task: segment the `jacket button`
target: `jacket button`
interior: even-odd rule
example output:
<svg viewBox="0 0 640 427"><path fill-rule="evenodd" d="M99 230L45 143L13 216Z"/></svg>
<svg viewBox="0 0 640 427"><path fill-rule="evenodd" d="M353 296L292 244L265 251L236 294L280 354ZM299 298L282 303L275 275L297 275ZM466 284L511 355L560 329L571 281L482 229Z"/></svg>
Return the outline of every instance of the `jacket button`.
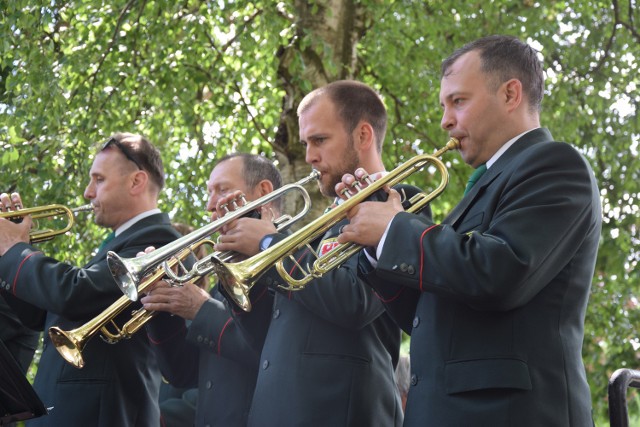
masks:
<svg viewBox="0 0 640 427"><path fill-rule="evenodd" d="M279 309L275 309L273 313L273 318L276 319L280 316L280 311Z"/></svg>
<svg viewBox="0 0 640 427"><path fill-rule="evenodd" d="M419 326L420 322L420 318L417 316L415 317L414 318L412 324L413 328L417 328Z"/></svg>
<svg viewBox="0 0 640 427"><path fill-rule="evenodd" d="M212 383L211 381L207 381L205 385L205 386L207 389L211 389L212 387Z"/></svg>
<svg viewBox="0 0 640 427"><path fill-rule="evenodd" d="M415 269L414 266L410 265L407 268L407 273L411 275L412 275L415 273Z"/></svg>
<svg viewBox="0 0 640 427"><path fill-rule="evenodd" d="M265 280L267 286L271 286L273 282L273 279L271 277L267 277Z"/></svg>
<svg viewBox="0 0 640 427"><path fill-rule="evenodd" d="M264 360L262 366L264 371L265 370L269 367L269 362L268 360Z"/></svg>
<svg viewBox="0 0 640 427"><path fill-rule="evenodd" d="M418 383L418 379L416 375L414 374L412 374L411 377L411 385L414 386Z"/></svg>
<svg viewBox="0 0 640 427"><path fill-rule="evenodd" d="M200 343L202 343L204 339L202 336L198 336L197 338L197 342Z"/></svg>
<svg viewBox="0 0 640 427"><path fill-rule="evenodd" d="M403 272L406 272L407 270L407 265L406 263L402 263L400 266L400 270Z"/></svg>

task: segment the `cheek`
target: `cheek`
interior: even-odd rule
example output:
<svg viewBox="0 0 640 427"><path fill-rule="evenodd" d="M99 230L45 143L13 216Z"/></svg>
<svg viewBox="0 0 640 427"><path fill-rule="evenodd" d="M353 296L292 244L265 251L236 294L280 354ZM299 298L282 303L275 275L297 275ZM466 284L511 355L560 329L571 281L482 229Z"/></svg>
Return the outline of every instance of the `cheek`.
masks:
<svg viewBox="0 0 640 427"><path fill-rule="evenodd" d="M346 149L343 147L336 147L332 150L327 150L323 158L324 162L331 167L332 170L336 171L340 169L344 163L345 159L348 154Z"/></svg>

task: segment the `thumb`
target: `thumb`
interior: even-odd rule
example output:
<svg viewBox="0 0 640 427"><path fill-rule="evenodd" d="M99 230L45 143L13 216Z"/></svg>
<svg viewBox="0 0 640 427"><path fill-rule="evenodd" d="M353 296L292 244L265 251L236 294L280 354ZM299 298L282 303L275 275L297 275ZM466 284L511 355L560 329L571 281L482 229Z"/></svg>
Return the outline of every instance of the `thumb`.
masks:
<svg viewBox="0 0 640 427"><path fill-rule="evenodd" d="M400 209L400 210L404 210L402 203L402 200L403 196L396 190L392 188L385 187L386 190L388 190L388 201L392 203L392 205Z"/></svg>
<svg viewBox="0 0 640 427"><path fill-rule="evenodd" d="M25 229L27 234L28 234L31 229L33 225L33 221L31 215L24 216L22 221L19 225Z"/></svg>
<svg viewBox="0 0 640 427"><path fill-rule="evenodd" d="M396 201L401 201L401 197L400 193L396 190L385 185L384 190L388 192L388 199L395 202Z"/></svg>

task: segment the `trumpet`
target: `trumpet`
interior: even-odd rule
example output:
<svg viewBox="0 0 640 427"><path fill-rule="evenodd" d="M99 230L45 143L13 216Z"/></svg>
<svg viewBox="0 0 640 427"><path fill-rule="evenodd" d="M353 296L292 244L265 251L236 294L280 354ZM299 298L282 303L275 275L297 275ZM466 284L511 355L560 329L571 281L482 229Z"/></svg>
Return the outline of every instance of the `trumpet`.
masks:
<svg viewBox="0 0 640 427"><path fill-rule="evenodd" d="M53 204L44 206L21 209L7 212L0 212L0 218L6 219L15 222L19 221L26 216L31 215L34 220L45 218L52 218L62 216L67 216L67 224L58 229L31 230L29 235L31 243L37 243L50 240L57 236L65 233L72 228L75 222L75 214L79 212L93 211L93 206L89 204L74 208L69 208L60 204Z"/></svg>
<svg viewBox="0 0 640 427"><path fill-rule="evenodd" d="M303 186L311 181L319 179L320 175L319 171L313 170L311 174L295 183L283 186L272 192L231 212L220 218L148 254L133 258L126 259L119 257L115 252L108 252L107 257L108 266L119 287L128 298L133 301L137 300L138 294L138 285L149 272L173 257L184 248L188 247L214 233L230 222L245 215L254 210L278 198L291 191L299 191L304 201L304 208L294 216L285 216L278 219L278 230L282 230L302 218L309 210L311 206L310 198ZM206 260L208 256L194 264L191 274L180 276L171 275L168 268L164 270L178 282L187 281L196 276L202 276L207 274L212 270L206 266ZM250 306L249 298L239 299L241 306Z"/></svg>
<svg viewBox="0 0 640 427"><path fill-rule="evenodd" d="M65 360L77 368L83 368L85 363L82 352L88 340L99 332L104 341L114 344L121 340L130 338L147 322L158 313L141 308L131 313L131 318L119 328L114 319L133 303L127 296L123 295L100 314L85 324L73 330L65 331L55 325L49 329L49 336L56 349ZM185 259L203 245L208 245L212 247L214 243L210 240L204 239L189 247L185 248L177 254L174 259L169 261L170 267ZM164 267L158 266L154 272L143 280L139 287L139 292L144 292L165 276ZM113 331L108 328L112 327Z"/></svg>
<svg viewBox="0 0 640 427"><path fill-rule="evenodd" d="M340 245L320 257L309 244L346 217L348 212L358 204L365 201L376 192L386 186L391 186L401 183L405 178L429 165L434 165L442 177L439 185L430 193L418 193L409 199L409 206L406 211L412 213L418 212L442 193L448 184L449 176L446 166L438 157L450 150L460 149L460 142L452 137L444 147L432 155L422 155L414 157L378 180L370 184L335 208L326 213L296 232L260 253L241 262L229 263L211 256L208 261L210 268L217 276L221 284L227 289L232 291L228 292L238 303L248 299L248 293L262 275L275 264L276 270L288 285L282 287L289 290L300 290L310 281L321 276L330 270L339 266L363 247L350 243ZM292 255L306 246L317 257L313 264L305 270ZM303 279L295 279L285 270L284 259L291 259L304 274ZM249 305L237 304L248 312Z"/></svg>

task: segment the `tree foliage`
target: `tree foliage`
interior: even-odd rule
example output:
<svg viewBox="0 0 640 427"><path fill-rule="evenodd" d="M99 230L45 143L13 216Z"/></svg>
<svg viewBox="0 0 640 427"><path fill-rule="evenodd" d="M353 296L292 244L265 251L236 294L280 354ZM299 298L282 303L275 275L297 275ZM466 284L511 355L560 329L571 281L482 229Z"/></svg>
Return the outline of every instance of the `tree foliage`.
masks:
<svg viewBox="0 0 640 427"><path fill-rule="evenodd" d="M31 206L53 203L79 205L96 145L116 130L147 134L161 149L169 183L160 205L177 220L201 227L206 221L204 185L215 158L235 150L261 153L276 160L288 183L308 174L298 136L295 108L305 92L338 78L355 78L374 86L383 96L391 117L383 154L388 169L419 153L430 152L444 144L447 135L440 129L439 62L457 47L480 36L496 33L512 34L530 42L541 51L547 74L542 120L556 138L575 144L591 162L602 192L604 227L587 319L584 353L595 405L600 415L606 412L606 386L609 375L619 367L638 367L638 272L639 122L638 63L640 56L639 12L634 0L605 2L598 0L550 2L514 1L309 0L263 1L76 0L14 0L3 4L0 20L0 191L18 191ZM81 216L72 234L45 245L61 259L83 263L104 233ZM448 190L433 204L436 217L442 217L460 198L469 169L456 155L446 154L451 177ZM427 188L440 178L424 173L412 177L412 183ZM315 193L316 215L325 202Z"/></svg>

